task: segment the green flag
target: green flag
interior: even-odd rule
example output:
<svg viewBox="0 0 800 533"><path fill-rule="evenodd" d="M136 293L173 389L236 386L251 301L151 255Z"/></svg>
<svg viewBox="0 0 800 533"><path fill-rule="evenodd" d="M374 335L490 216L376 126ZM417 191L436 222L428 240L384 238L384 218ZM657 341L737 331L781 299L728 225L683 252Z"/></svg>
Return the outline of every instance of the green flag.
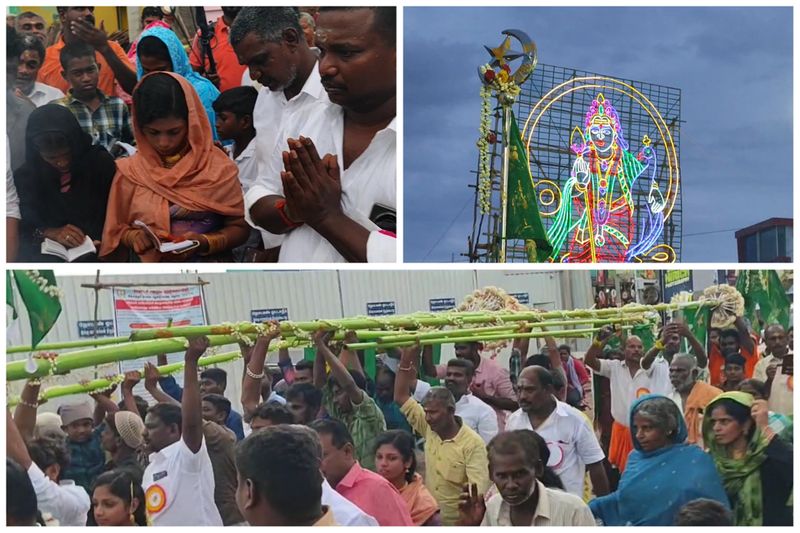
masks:
<svg viewBox="0 0 800 533"><path fill-rule="evenodd" d="M526 249L529 261L534 262L545 262L553 250L549 241L540 216L537 203L537 196L530 171L526 148L523 142L513 112L511 118L509 142L508 185L508 197L506 235L506 239L521 239L526 241Z"/></svg>
<svg viewBox="0 0 800 533"><path fill-rule="evenodd" d="M641 340L643 345L643 353L647 353L655 344L655 337L652 324L640 324L633 326L630 335L638 336Z"/></svg>
<svg viewBox="0 0 800 533"><path fill-rule="evenodd" d="M754 328L758 328L758 316L755 309L759 308L761 319L767 324L780 324L785 328L790 327L790 301L781 283L778 273L773 270L744 270L739 272L736 287L745 299L745 315L750 321Z"/></svg>
<svg viewBox="0 0 800 533"><path fill-rule="evenodd" d="M62 310L55 278L53 271L13 270L13 277L21 299L28 313L31 326L31 347L35 348L52 328L60 314ZM7 289L7 303L9 300L8 292L12 289ZM13 295L10 299L13 303Z"/></svg>
<svg viewBox="0 0 800 533"><path fill-rule="evenodd" d="M683 319L692 333L703 347L707 347L708 328L712 309L706 306L701 308L688 308L682 309ZM690 352L690 347L687 340L683 338L682 345L682 351L686 352Z"/></svg>

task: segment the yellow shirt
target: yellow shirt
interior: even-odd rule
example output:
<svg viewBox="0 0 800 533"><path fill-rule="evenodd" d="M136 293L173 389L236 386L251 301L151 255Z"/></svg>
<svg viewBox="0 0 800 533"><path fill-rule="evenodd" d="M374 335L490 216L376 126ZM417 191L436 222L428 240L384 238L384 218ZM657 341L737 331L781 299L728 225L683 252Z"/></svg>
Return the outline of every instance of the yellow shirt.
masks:
<svg viewBox="0 0 800 533"><path fill-rule="evenodd" d="M480 492L484 493L490 485L487 454L485 444L479 435L462 423L461 428L454 438L443 441L427 424L423 407L412 397L401 406L401 411L414 430L425 437L426 485L440 505L442 525L455 525L458 519L458 504L463 487L468 484L476 484Z"/></svg>

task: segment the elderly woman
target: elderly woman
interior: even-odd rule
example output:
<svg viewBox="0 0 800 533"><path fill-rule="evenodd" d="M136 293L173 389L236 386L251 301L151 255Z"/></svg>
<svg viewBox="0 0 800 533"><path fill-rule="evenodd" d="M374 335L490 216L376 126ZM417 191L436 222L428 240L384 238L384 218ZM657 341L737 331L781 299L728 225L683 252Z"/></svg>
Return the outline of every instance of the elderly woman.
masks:
<svg viewBox="0 0 800 533"><path fill-rule="evenodd" d="M708 405L704 422L704 439L733 506L735 526L792 526L793 457L791 448L781 440L769 426L769 414L766 400L755 400L753 396L744 392L737 391L722 393Z"/></svg>
<svg viewBox="0 0 800 533"><path fill-rule="evenodd" d="M666 397L658 395L645 395L635 401L631 408L630 421L634 450L630 453L625 471L615 492L592 501L588 504L596 518L607 526L666 526L673 525L677 512L687 503L698 498L705 498L717 501L728 507L728 499L712 459L698 447L686 443L687 428L679 409L673 401Z"/></svg>

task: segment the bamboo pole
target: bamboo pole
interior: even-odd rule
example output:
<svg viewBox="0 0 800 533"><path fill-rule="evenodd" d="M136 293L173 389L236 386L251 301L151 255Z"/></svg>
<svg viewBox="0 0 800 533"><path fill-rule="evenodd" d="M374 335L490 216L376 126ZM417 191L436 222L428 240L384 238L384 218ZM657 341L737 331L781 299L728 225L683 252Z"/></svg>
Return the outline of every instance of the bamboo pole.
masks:
<svg viewBox="0 0 800 533"><path fill-rule="evenodd" d="M392 329L396 328L415 329L422 327L505 322L540 321L550 319L561 319L576 318L589 320L619 317L653 311L667 311L680 309L717 306L720 302L712 300L705 301L647 305L635 305L618 308L610 308L595 310L574 310L570 311L478 312L462 313L458 312L426 313L390 316L377 318L363 317L296 322L284 321L280 323L281 333L288 336L298 331L310 332L320 330L366 330L380 328ZM238 324L229 324L206 326L191 326L142 330L132 334L130 340L135 341L149 340L159 338L186 337L204 335L229 334L235 331L245 334L257 334L260 324L243 322Z"/></svg>
<svg viewBox="0 0 800 533"><path fill-rule="evenodd" d="M59 397L80 394L89 394L109 388L116 384L121 382L124 378L124 374L120 374L112 378L107 378L96 379L85 383L81 383L52 387L39 393L39 399L40 403L44 401ZM228 362L241 357L240 352L230 352L226 353L202 357L198 360L198 367L201 367ZM185 365L184 361L157 367L161 376L165 376L181 370ZM19 396L9 397L8 406L16 406L19 402ZM139 373L144 374L143 368Z"/></svg>
<svg viewBox="0 0 800 533"><path fill-rule="evenodd" d="M480 334L448 337L424 338L419 340L420 345L426 345L449 344L527 338L541 338L550 336L558 338L584 337L603 329L599 328L589 328L569 330L523 333L516 332ZM375 342L365 342L346 344L347 349L360 350L373 348L380 349L414 346L418 341L414 339L409 341ZM632 326L622 326L621 329L632 329Z"/></svg>
<svg viewBox="0 0 800 533"><path fill-rule="evenodd" d="M88 339L77 341L72 341L53 343L47 343L39 344L34 350L29 346L14 346L6 348L6 354L21 353L25 353L33 351L39 352L46 351L54 351L75 348L101 346L126 343L130 341L128 337L112 337L114 338L92 339Z"/></svg>

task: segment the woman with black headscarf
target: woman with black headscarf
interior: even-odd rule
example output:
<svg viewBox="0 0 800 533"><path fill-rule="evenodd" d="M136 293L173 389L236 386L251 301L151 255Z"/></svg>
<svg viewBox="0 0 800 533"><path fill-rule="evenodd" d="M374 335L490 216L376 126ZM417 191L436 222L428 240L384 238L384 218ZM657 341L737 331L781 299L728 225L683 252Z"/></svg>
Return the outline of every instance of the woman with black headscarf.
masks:
<svg viewBox="0 0 800 533"><path fill-rule="evenodd" d="M21 250L20 257L22 261L58 261L57 256L41 254L41 244L45 238L55 241L69 250L83 244L87 236L98 245L102 235L109 192L116 169L114 160L104 147L92 145L91 137L84 132L70 110L62 106L49 104L36 109L31 115L26 128L26 162L15 172L14 177L20 200L21 222ZM82 256L79 260L97 261L96 252Z"/></svg>

